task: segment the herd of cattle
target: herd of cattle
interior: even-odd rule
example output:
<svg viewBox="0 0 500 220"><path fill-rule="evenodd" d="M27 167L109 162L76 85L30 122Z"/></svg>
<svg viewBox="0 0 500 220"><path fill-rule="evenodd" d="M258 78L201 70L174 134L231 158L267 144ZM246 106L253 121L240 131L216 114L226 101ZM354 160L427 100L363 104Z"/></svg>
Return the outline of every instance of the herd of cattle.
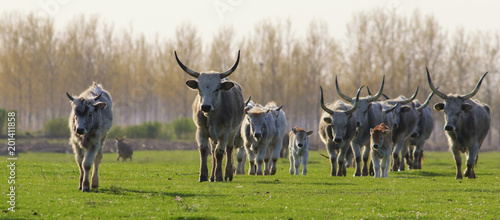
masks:
<svg viewBox="0 0 500 220"><path fill-rule="evenodd" d="M490 126L490 107L472 98L477 92L487 72L481 78L471 93L464 95L442 93L433 84L427 69L428 84L432 91L423 105L415 98L418 92L418 87L411 98L400 96L391 100L383 94L385 76L378 92L372 96L370 91L368 97L359 97L363 86L358 89L356 96L351 97L342 93L336 76L335 81L337 92L342 99L328 104L324 103L323 90L320 85L320 104L323 111L320 119L318 133L328 152L331 165L331 176L346 176L347 153L352 150L356 167L354 176L364 176L387 177L392 157L392 171L403 171L407 163L411 169L421 169L424 142L429 138L434 126L429 102L434 93L445 102L435 104L434 109L445 113L445 131L456 162L456 179L462 179L462 161L460 153L466 153L467 166L463 174L469 178L475 178L474 166L477 162L479 150ZM214 72L195 72L181 62L174 51L177 63L186 73L194 78L185 82L189 88L198 92L192 106L194 124L197 126L196 137L201 159L199 182L208 181L207 157L211 155L212 166L210 182L231 181L234 174L245 174L245 164L247 159L249 164L248 175L274 175L286 130L286 117L282 107L271 101L264 106L250 100L244 101L240 85L226 78L237 69L240 57L239 51L235 64L228 70L222 73ZM67 94L72 106L69 122L71 133L70 142L73 148L80 172L79 189L85 192L98 187L98 169L101 161L103 143L112 124L112 99L108 92L104 90L100 84L95 83L77 97ZM299 175L300 164L303 164L302 174L307 175L308 149L308 137L314 132L298 127L294 127L289 133L289 147L290 174ZM124 138L117 138L118 158L132 160L132 149L123 142ZM236 147L237 167L233 166L233 151ZM226 154L225 174L223 176L222 165L224 154ZM92 164L94 166L91 183L89 177ZM367 164L371 155L373 165ZM388 100L380 101L380 96L384 96Z"/></svg>

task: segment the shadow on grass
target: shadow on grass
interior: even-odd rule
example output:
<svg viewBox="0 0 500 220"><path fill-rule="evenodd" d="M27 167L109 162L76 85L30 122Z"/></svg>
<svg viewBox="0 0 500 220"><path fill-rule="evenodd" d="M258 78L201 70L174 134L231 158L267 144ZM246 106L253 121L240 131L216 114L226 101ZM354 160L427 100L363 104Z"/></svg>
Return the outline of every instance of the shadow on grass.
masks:
<svg viewBox="0 0 500 220"><path fill-rule="evenodd" d="M401 171L395 172L391 171L391 173L398 173L398 176L395 176L395 178L409 178L428 177L432 177L449 176L449 173L445 172L435 172L416 170L412 170L414 171L408 170L410 171Z"/></svg>
<svg viewBox="0 0 500 220"><path fill-rule="evenodd" d="M117 195L124 195L129 193L144 194L149 194L162 196L166 196L175 197L179 196L183 198L186 197L200 197L198 196L215 197L222 196L224 195L212 194L196 194L190 193L168 192L164 192L156 191L144 190L128 189L120 187L112 186L109 188L99 189L96 193L112 194Z"/></svg>

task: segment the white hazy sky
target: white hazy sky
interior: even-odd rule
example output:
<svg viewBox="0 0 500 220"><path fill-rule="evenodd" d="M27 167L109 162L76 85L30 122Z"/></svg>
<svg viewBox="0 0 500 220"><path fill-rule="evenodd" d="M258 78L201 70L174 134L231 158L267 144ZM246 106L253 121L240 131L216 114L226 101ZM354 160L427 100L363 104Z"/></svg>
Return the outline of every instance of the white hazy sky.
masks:
<svg viewBox="0 0 500 220"><path fill-rule="evenodd" d="M204 41L210 41L217 30L224 25L233 25L238 37L251 33L258 21L269 18L291 19L296 36L303 36L309 23L314 19L321 19L328 23L329 32L337 39L345 38L346 23L351 20L353 13L374 8L395 8L400 13L409 15L417 8L424 14L433 14L442 26L451 31L458 27L463 27L468 31L483 30L500 30L500 2L493 0L481 0L477 1L463 0L455 0L451 1L437 0L400 1L394 0L301 0L178 0L174 1L148 0L138 1L94 0L0 0L0 11L18 10L24 12L34 12L48 15L54 18L56 26L59 30L65 26L70 19L79 14L99 14L104 21L111 22L118 28L126 28L132 25L134 32L143 33L149 38L153 38L157 33L161 39L174 36L175 28L184 22L189 22L195 25Z"/></svg>

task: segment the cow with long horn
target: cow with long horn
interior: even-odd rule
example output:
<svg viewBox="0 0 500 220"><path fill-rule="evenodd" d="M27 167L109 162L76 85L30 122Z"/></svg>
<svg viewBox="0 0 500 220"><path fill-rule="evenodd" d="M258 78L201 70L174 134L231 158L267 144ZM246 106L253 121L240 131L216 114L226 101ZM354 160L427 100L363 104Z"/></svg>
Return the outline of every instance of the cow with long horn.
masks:
<svg viewBox="0 0 500 220"><path fill-rule="evenodd" d="M356 133L356 116L354 113L359 106L359 96L360 92L363 87L359 88L353 105L345 103L339 100L334 103L324 105L323 90L321 86L320 88L321 94L320 103L323 110L319 124L319 134L322 141L326 146L328 152L331 165L331 176L346 176L345 156L353 138ZM338 166L338 173L337 170L337 164Z"/></svg>
<svg viewBox="0 0 500 220"><path fill-rule="evenodd" d="M197 127L196 138L199 148L201 162L199 180L200 182L208 180L207 158L210 144L212 148L212 169L210 181L223 182L222 165L224 151L227 156L225 171L225 180L232 181L233 175L233 150L235 138L244 117L244 103L241 88L237 83L226 78L235 71L238 65L240 56L240 51L234 65L228 70L222 73L216 72L197 72L184 65L179 59L176 52L174 51L176 60L180 67L189 75L195 78L194 80L189 80L185 83L190 89L199 91L192 105L193 119Z"/></svg>
<svg viewBox="0 0 500 220"><path fill-rule="evenodd" d="M410 139L410 143L408 154L407 152L409 158L407 159L410 169L421 169L423 154L424 150L423 150L425 142L431 135L433 131L434 125L434 121L432 117L431 109L428 105L434 93L432 92L428 97L426 101L422 105L418 100L414 100L413 103L416 109L416 111L419 117L418 123L416 129L412 134Z"/></svg>
<svg viewBox="0 0 500 220"><path fill-rule="evenodd" d="M385 76L384 75L379 91L374 96L360 97L359 100L358 106L355 112L356 118L356 123L357 131L355 136L352 141L352 150L355 156L356 166L356 171L354 176L368 176L368 162L370 155L370 129L382 123L382 107L379 103L375 102L382 94L385 80ZM336 75L335 80L336 88L339 95L344 100L354 104L354 99L349 97L341 92L338 83ZM363 160L362 171L361 168L361 157ZM364 147L363 151L361 156L361 148Z"/></svg>
<svg viewBox="0 0 500 220"><path fill-rule="evenodd" d="M398 103L401 104L392 111L396 115L392 132L393 154L393 164L392 171L405 171L405 165L404 160L406 159L405 156L408 150L407 147L409 143L411 136L414 132L418 124L418 120L419 118L416 110L412 104L412 102L418 94L419 87L417 86L415 93L408 99L404 96L401 95L394 99L386 100L385 101L388 105L394 105ZM400 158L400 151L402 156Z"/></svg>
<svg viewBox="0 0 500 220"><path fill-rule="evenodd" d="M467 167L463 174L470 179L476 177L474 167L478 159L478 154L483 141L488 133L490 126L490 107L475 99L470 99L477 93L484 78L488 72L482 75L475 87L473 91L465 95L453 94L445 94L441 92L433 85L428 69L426 67L429 87L439 97L444 100L444 103L438 103L434 105L434 109L438 111L444 111L445 115L444 120L445 124L444 129L447 136L451 151L453 153L456 165L456 179L463 179L461 170L462 162L461 153L465 153L467 162Z"/></svg>

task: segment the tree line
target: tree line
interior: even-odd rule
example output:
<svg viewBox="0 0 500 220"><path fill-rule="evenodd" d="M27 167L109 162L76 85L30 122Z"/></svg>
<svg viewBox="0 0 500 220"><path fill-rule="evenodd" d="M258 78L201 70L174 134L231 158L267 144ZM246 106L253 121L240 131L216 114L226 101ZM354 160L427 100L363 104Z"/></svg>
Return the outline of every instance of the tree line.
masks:
<svg viewBox="0 0 500 220"><path fill-rule="evenodd" d="M391 98L400 95L411 96L418 85L420 89L417 98L423 102L431 91L428 87L424 67L428 67L435 83L445 93L469 93L483 72L490 71L476 97L492 107L492 121L499 121L500 115L495 109L500 109L500 91L493 86L499 82L500 48L500 35L498 30L486 31L472 31L461 28L449 30L441 26L434 16L415 11L409 15L403 15L394 11L377 8L355 13L346 26L347 30L345 38L335 40L327 20L311 20L304 37L297 37L292 21L284 19L264 19L255 24L254 31L236 40L234 27L230 26L220 27L211 40L203 39L195 26L190 23L183 23L175 27L175 35L150 38L131 29L120 29L98 16L77 16L63 28L56 30L53 19L17 12L5 12L0 17L0 108L19 111L19 130L40 130L46 120L68 116L70 108L65 92L78 95L94 81L100 83L112 96L114 104L114 125L134 125L149 121L170 122L181 117L191 117L191 105L196 93L186 88L185 83L190 77L178 67L173 54L175 49L183 62L192 69L199 71L213 70L224 71L234 63L238 50L242 50L239 68L230 77L242 86L244 98L251 96L253 101L264 104L272 100L284 106L289 127L300 126L316 130L321 112L319 105L319 85L324 87L326 101L331 102L340 98L335 89L334 78L337 74L342 92L352 96L362 84L377 90L384 74L386 78L384 93ZM493 122L488 143L492 145L500 143L499 124ZM435 131L442 133L443 114L433 114L437 123ZM431 106L439 100L436 96L431 102Z"/></svg>

